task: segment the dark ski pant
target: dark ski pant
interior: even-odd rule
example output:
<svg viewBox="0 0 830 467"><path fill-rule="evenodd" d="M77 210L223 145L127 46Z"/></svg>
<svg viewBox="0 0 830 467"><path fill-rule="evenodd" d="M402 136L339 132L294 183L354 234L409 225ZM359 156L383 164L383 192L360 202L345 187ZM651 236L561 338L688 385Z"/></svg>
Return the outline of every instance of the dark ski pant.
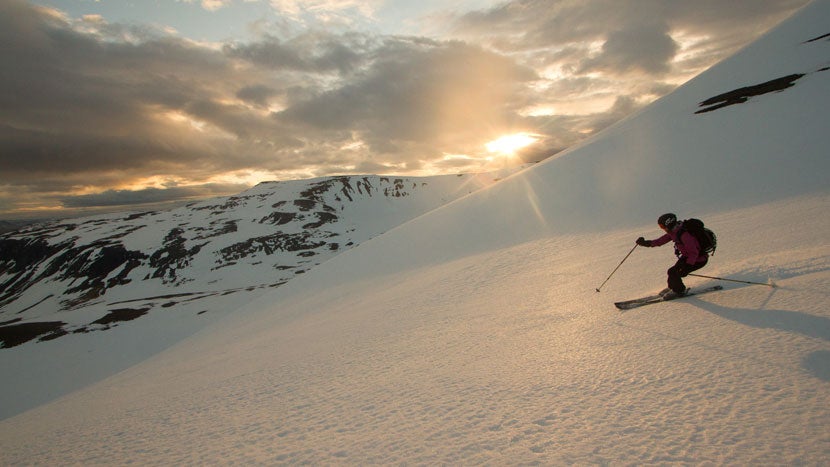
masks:
<svg viewBox="0 0 830 467"><path fill-rule="evenodd" d="M677 294L682 294L686 289L681 277L685 277L690 273L704 267L708 262L708 258L706 258L701 262L691 265L687 263L685 258L680 258L675 265L668 269L668 287Z"/></svg>

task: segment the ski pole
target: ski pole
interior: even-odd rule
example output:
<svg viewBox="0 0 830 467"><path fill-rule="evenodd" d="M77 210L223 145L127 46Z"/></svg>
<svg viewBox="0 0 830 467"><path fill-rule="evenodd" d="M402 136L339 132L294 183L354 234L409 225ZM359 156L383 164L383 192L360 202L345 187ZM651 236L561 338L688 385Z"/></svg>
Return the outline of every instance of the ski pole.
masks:
<svg viewBox="0 0 830 467"><path fill-rule="evenodd" d="M604 282L597 288L596 287L596 292L600 292L600 290L608 281L633 252L636 248L639 245L635 244L633 248L629 252L612 272Z"/></svg>
<svg viewBox="0 0 830 467"><path fill-rule="evenodd" d="M763 285L775 288L777 286L774 282L764 283L748 281L738 280L726 278L710 276L703 275L690 273L689 276L692 276L717 280L721 280L726 281L741 283L757 285Z"/></svg>

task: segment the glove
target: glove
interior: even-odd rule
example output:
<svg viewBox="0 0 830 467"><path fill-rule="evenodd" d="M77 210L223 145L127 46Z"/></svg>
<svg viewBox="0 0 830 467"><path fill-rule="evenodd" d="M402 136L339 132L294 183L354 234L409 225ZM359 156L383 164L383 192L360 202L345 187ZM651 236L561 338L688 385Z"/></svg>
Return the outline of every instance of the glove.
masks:
<svg viewBox="0 0 830 467"><path fill-rule="evenodd" d="M640 237L636 240L636 244L640 246L650 247L651 245L651 241L647 240L644 239L644 237Z"/></svg>

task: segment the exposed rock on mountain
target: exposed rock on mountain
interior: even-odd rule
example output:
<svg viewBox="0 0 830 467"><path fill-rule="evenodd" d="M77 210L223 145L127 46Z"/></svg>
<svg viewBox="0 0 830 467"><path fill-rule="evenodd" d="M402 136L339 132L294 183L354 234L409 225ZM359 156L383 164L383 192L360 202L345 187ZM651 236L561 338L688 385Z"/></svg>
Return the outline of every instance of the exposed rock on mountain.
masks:
<svg viewBox="0 0 830 467"><path fill-rule="evenodd" d="M50 340L71 333L110 329L115 322L132 320L181 303L191 303L210 296L274 288L339 253L423 213L496 180L496 176L457 175L422 178L394 178L374 176L342 176L300 181L263 183L239 195L199 202L172 211L117 214L36 225L0 236L0 344L9 348L35 339ZM123 302L139 307L124 311ZM199 309L199 316L211 310ZM99 317L90 321L89 314Z"/></svg>

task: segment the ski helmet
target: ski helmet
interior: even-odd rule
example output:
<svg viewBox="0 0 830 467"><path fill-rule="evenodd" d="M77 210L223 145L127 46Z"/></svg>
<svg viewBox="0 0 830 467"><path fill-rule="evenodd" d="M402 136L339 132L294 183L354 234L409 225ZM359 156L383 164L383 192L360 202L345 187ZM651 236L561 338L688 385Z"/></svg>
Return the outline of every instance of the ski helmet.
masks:
<svg viewBox="0 0 830 467"><path fill-rule="evenodd" d="M662 215L658 219L658 225L666 228L671 229L676 225L677 221L677 216L672 213L667 213Z"/></svg>

